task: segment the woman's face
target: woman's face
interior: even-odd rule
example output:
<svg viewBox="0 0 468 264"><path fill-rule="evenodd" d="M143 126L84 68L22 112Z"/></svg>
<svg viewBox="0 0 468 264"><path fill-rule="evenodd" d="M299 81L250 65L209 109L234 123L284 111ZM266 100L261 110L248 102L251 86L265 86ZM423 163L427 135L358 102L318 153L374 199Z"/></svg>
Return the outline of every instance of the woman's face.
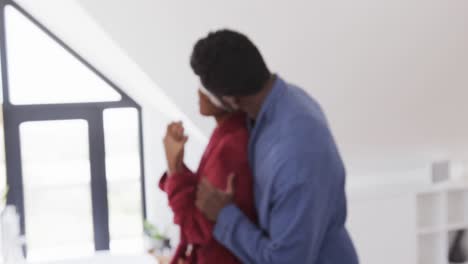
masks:
<svg viewBox="0 0 468 264"><path fill-rule="evenodd" d="M217 116L225 113L226 111L225 110L218 107L211 102L207 95L206 95L200 90L198 90L199 102L199 110L202 115L207 116Z"/></svg>

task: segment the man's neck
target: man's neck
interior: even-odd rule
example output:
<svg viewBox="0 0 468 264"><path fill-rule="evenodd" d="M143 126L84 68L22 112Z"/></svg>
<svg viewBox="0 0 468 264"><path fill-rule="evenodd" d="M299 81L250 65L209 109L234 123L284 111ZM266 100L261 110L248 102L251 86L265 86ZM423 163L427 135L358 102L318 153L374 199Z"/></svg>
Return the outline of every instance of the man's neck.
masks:
<svg viewBox="0 0 468 264"><path fill-rule="evenodd" d="M262 107L271 91L277 78L277 76L275 75L271 75L270 79L266 82L264 86L260 92L252 98L252 109L249 114L250 117L255 120L258 116L260 112Z"/></svg>

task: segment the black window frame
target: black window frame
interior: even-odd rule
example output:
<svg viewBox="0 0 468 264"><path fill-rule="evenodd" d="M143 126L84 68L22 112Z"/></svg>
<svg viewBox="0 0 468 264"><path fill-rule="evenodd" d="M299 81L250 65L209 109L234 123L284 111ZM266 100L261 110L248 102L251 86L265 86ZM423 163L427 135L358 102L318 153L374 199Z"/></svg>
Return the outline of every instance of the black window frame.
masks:
<svg viewBox="0 0 468 264"><path fill-rule="evenodd" d="M89 63L69 46L49 30L19 5L12 0L0 0L0 55L3 97L4 132L7 184L9 188L7 199L7 204L16 206L20 217L20 234L26 236L24 198L20 134L19 128L21 123L33 121L46 121L83 119L87 121L88 125L90 167L91 179L91 194L95 250L109 250L110 246L109 217L105 157L105 144L103 118L103 113L105 109L126 108L135 108L138 113L141 197L143 215L142 220L146 219L145 182L144 164L142 110L141 106L131 98L109 79ZM17 105L12 104L10 100L8 66L8 58L6 36L5 10L7 6L13 7L69 53L121 95L121 101L105 102L77 103L49 104ZM27 249L25 245L24 250L26 255Z"/></svg>

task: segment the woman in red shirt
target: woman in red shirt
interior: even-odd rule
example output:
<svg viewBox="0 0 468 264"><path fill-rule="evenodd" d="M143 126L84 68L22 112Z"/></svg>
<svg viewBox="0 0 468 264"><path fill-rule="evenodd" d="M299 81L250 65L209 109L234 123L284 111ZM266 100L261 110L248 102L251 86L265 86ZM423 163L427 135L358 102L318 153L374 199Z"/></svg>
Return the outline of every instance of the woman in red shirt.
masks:
<svg viewBox="0 0 468 264"><path fill-rule="evenodd" d="M195 205L197 185L200 181L205 180L217 188L229 191L236 190L233 198L234 202L252 221L256 222L256 217L253 194L253 182L248 162L247 148L248 140L248 132L246 126L246 119L243 113L231 111L224 107L220 101L203 88L198 91L200 114L215 118L217 126L212 135L196 172L190 171L183 163L184 146L188 139L184 134L184 129L181 123L171 123L168 127L164 142L168 167L168 172L164 174L160 181L160 188L167 193L170 206L174 213L174 222L181 228L181 240L171 263L226 264L241 263L236 257L214 239L212 235L214 223L205 218Z"/></svg>

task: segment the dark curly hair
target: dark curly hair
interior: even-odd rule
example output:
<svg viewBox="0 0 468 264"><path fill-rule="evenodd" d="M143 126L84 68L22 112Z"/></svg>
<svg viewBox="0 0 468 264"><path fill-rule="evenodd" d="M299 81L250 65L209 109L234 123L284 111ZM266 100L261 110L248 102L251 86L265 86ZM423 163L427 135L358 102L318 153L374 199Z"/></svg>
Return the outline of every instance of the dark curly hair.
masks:
<svg viewBox="0 0 468 264"><path fill-rule="evenodd" d="M225 29L209 33L206 37L199 40L195 45L192 53L190 62L193 70L200 78L202 85L211 92L219 96L248 96L258 93L269 79L271 75L262 56L256 46L243 34Z"/></svg>

